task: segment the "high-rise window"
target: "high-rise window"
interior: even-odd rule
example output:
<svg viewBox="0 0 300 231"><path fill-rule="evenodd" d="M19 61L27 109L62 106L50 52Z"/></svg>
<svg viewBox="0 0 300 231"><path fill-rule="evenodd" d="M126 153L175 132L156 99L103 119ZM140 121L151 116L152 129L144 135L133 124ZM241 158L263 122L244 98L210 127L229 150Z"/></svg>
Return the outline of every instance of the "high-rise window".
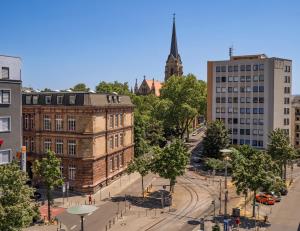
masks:
<svg viewBox="0 0 300 231"><path fill-rule="evenodd" d="M245 65L241 65L240 67L240 71L245 71Z"/></svg>
<svg viewBox="0 0 300 231"><path fill-rule="evenodd" d="M56 139L56 154L63 154L63 140L61 139Z"/></svg>
<svg viewBox="0 0 300 231"><path fill-rule="evenodd" d="M68 131L75 131L76 129L76 121L74 117L70 116L69 118L68 116Z"/></svg>
<svg viewBox="0 0 300 231"><path fill-rule="evenodd" d="M45 153L49 151L51 151L51 142L52 144L51 139L45 139L44 142L44 151Z"/></svg>
<svg viewBox="0 0 300 231"><path fill-rule="evenodd" d="M10 123L10 117L6 117L2 116L4 117L0 117L0 133L3 132L10 132L11 128L11 123L10 125L11 121Z"/></svg>
<svg viewBox="0 0 300 231"><path fill-rule="evenodd" d="M55 122L56 131L62 131L63 129L63 122L62 115L56 115Z"/></svg>
<svg viewBox="0 0 300 231"><path fill-rule="evenodd" d="M0 88L0 104L10 104L10 94L11 96L10 90L1 90Z"/></svg>
<svg viewBox="0 0 300 231"><path fill-rule="evenodd" d="M74 164L70 164L69 167L69 180L75 180L76 170L76 168Z"/></svg>
<svg viewBox="0 0 300 231"><path fill-rule="evenodd" d="M9 68L7 67L2 67L2 76L1 74L2 79L9 79Z"/></svg>
<svg viewBox="0 0 300 231"><path fill-rule="evenodd" d="M44 121L43 122L44 130L48 130L47 131L51 130L51 119L49 115L44 115Z"/></svg>
<svg viewBox="0 0 300 231"><path fill-rule="evenodd" d="M76 140L68 140L68 155L76 155Z"/></svg>
<svg viewBox="0 0 300 231"><path fill-rule="evenodd" d="M251 71L251 65L246 65L246 71Z"/></svg>

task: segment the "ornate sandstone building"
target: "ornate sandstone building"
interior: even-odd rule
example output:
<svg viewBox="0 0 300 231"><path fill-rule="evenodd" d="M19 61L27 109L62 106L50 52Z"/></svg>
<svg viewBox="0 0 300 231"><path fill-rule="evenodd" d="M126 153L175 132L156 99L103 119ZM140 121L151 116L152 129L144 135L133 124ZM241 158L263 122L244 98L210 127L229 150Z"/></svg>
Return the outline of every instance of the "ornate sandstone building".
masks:
<svg viewBox="0 0 300 231"><path fill-rule="evenodd" d="M164 79L165 83L172 75L178 76L182 76L183 74L183 67L182 63L181 58L178 52L177 40L176 31L175 19L175 15L174 14L173 21L172 34L170 52L167 59L165 67L165 75ZM134 92L135 94L142 95L154 94L157 96L161 95L160 94L160 90L163 84L163 82L152 79L153 80L147 80L145 76L144 75L144 79L142 82L140 86L138 86L137 78L135 83Z"/></svg>
<svg viewBox="0 0 300 231"><path fill-rule="evenodd" d="M23 143L27 148L28 157L27 162L27 168L29 176L32 177L31 167L34 160L42 158L48 150L53 150L62 161L61 166L61 172L65 182L69 182L70 188L76 191L87 193L91 193L106 185L113 179L119 176L123 172L134 155L133 130L133 105L129 97L112 94L101 94L78 92L45 92L41 93L33 92L23 94Z"/></svg>

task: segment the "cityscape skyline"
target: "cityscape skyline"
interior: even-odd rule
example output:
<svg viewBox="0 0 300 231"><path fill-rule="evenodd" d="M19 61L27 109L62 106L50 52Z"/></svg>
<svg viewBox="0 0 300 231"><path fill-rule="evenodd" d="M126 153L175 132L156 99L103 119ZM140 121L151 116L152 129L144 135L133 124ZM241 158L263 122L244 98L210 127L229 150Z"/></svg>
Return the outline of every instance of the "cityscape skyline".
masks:
<svg viewBox="0 0 300 231"><path fill-rule="evenodd" d="M0 19L7 24L1 31L11 36L0 36L0 54L9 55L15 55L21 57L23 62L22 74L23 86L38 88L64 89L71 87L80 82L84 82L92 89L101 81L108 81L112 79L122 82L129 82L129 86L134 86L135 78L141 81L144 75L151 79L164 80L164 68L170 46L173 13L176 13L178 47L184 67L184 74L193 73L200 79L206 80L206 66L208 60L228 59L228 48L233 45L235 55L266 53L269 57L278 56L293 60L293 73L294 77L292 94L300 94L299 67L300 49L297 45L297 39L300 33L296 22L300 20L299 2L289 0L288 11L283 9L281 1L253 1L249 4L232 0L217 4L210 2L200 3L194 0L185 5L179 1L171 1L143 3L137 1L105 3L91 0L88 5L81 1L66 1L59 4L59 8L55 7L59 3L33 1L17 4L13 1L4 3L3 7L10 9L1 14Z"/></svg>

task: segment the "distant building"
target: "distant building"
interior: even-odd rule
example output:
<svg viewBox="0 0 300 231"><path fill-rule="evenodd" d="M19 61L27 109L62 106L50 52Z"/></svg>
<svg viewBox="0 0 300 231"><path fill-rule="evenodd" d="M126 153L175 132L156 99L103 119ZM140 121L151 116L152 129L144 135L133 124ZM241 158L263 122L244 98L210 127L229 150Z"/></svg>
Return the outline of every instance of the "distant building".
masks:
<svg viewBox="0 0 300 231"><path fill-rule="evenodd" d="M295 148L299 149L300 147L300 95L295 95L292 100L291 115L291 124L292 144L293 144Z"/></svg>
<svg viewBox="0 0 300 231"><path fill-rule="evenodd" d="M21 110L22 106L21 101L21 59L18 57L14 57L10 56L0 55L0 122L0 164L4 164L9 163L15 158L17 152L21 151L22 132L21 127Z"/></svg>
<svg viewBox="0 0 300 231"><path fill-rule="evenodd" d="M23 93L23 143L27 147L28 157L27 167L29 176L32 177L31 167L34 160L42 158L48 149L54 151L58 157L62 159L61 171L66 183L67 180L72 190L88 193L94 192L111 181L125 171L127 165L132 159L134 155L133 126L133 105L128 95L124 96L112 94L101 94L78 92L46 92L40 93L33 92L29 93Z"/></svg>
<svg viewBox="0 0 300 231"><path fill-rule="evenodd" d="M165 67L165 75L164 79L165 83L172 75L178 76L182 76L183 74L183 67L182 63L181 58L178 52L177 40L176 31L175 21L175 17L174 16L173 21L172 34L170 52L167 59ZM160 96L160 90L163 86L163 82L152 79L153 80L147 80L145 76L144 75L144 79L140 85L139 86L136 78L136 84L135 82L134 92L135 94L142 95L155 94L156 96Z"/></svg>
<svg viewBox="0 0 300 231"><path fill-rule="evenodd" d="M162 86L162 82L154 80L155 79L150 80L146 80L146 78L144 75L144 79L139 87L138 88L137 78L136 81L134 91L135 94L140 95L146 95L153 94L157 96L160 96L160 90Z"/></svg>
<svg viewBox="0 0 300 231"><path fill-rule="evenodd" d="M291 114L290 116L291 105L292 61L287 59L273 57L269 58L265 55L255 55L231 56L230 60L214 61L208 61L207 68L207 86L208 90L207 103L207 121L222 120L230 133L231 143L240 145L247 144L257 148L266 148L268 143L268 134L276 128L283 128L287 134L291 135Z"/></svg>

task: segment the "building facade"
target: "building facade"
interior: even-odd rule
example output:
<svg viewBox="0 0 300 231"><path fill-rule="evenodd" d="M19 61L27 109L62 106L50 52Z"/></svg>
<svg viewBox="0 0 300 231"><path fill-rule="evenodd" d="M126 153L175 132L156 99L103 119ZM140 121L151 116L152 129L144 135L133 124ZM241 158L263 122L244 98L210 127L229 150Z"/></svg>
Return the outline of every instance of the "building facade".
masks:
<svg viewBox="0 0 300 231"><path fill-rule="evenodd" d="M170 53L168 56L165 67L165 77L164 81L166 82L172 75L178 76L182 76L183 74L183 67L182 63L181 58L178 52L177 40L176 31L175 21L175 17L174 16L173 21L172 35L171 42Z"/></svg>
<svg viewBox="0 0 300 231"><path fill-rule="evenodd" d="M269 59L265 54L259 55L231 56L230 60L218 61L208 61L207 68L208 103L207 108L207 120L211 121L219 119L223 121L230 134L231 143L240 145L247 144L257 148L266 148L268 143L268 136L270 132L276 128L281 128L285 130L287 134L291 135L291 94L292 72L292 61L287 59L277 58L273 57Z"/></svg>
<svg viewBox="0 0 300 231"><path fill-rule="evenodd" d="M137 95L146 95L153 94L156 96L160 96L160 90L162 87L163 83L159 81L153 79L148 81L144 75L144 79L139 87L138 88L137 78L136 81L134 89L134 93Z"/></svg>
<svg viewBox="0 0 300 231"><path fill-rule="evenodd" d="M58 157L62 159L61 170L65 182L69 182L70 188L76 191L87 193L94 192L118 176L124 171L134 155L133 128L133 104L128 96L122 96L111 94L101 94L77 92L73 92L63 93L59 92L39 93L32 92L30 93L23 93L23 143L27 148L28 158L27 167L29 175L32 176L31 167L33 161L42 157L49 150L54 151Z"/></svg>
<svg viewBox="0 0 300 231"><path fill-rule="evenodd" d="M291 117L291 135L292 144L293 144L295 148L299 149L300 147L300 95L295 95L292 100Z"/></svg>
<svg viewBox="0 0 300 231"><path fill-rule="evenodd" d="M21 111L22 107L21 100L21 58L15 57L0 55L0 122L0 164L4 164L9 163L16 157L16 153L21 151L22 134L21 123Z"/></svg>

